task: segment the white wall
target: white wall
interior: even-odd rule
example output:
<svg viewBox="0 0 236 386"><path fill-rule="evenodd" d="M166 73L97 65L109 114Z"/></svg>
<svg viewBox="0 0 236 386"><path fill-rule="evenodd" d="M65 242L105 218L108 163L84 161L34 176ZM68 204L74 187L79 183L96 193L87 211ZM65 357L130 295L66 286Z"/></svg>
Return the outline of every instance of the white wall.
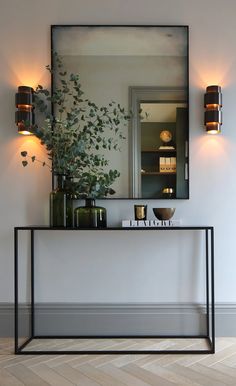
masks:
<svg viewBox="0 0 236 386"><path fill-rule="evenodd" d="M216 297L218 302L236 302L236 284L235 277L236 265L235 252L236 184L235 173L236 157L235 144L236 138L235 121L236 79L235 22L236 4L235 0L197 0L141 0L66 0L42 0L37 2L30 0L2 0L0 19L0 148L1 175L0 264L0 301L9 302L13 300L13 227L17 225L38 224L48 224L48 194L50 190L50 176L47 170L35 165L23 170L21 165L20 150L26 149L43 157L43 153L36 141L18 136L14 121L14 96L17 86L21 84L34 86L39 83L49 84L49 80L44 66L50 62L50 24L138 24L189 25L190 31L190 200L170 202L176 207L176 217L183 219L184 224L194 225L203 224L215 225L216 234L215 247L216 269ZM219 84L223 89L223 132L221 136L207 136L204 132L203 123L203 96L206 85ZM107 205L110 224L118 224L121 219L133 216L133 201L116 201L102 204ZM45 247L43 251L48 253L48 269L52 271L55 277L60 276L67 262L51 260L51 251ZM71 239L70 251L78 253L79 245L76 239ZM120 258L119 248L113 248L111 255L115 262ZM150 215L152 206L163 206L163 202L147 201ZM161 259L154 261L153 271L162 270ZM76 285L72 288L65 287L64 292L68 292L76 290ZM123 266L121 270L125 271L126 260L122 258ZM179 255L184 248L178 248ZM108 300L113 300L110 292ZM108 276L112 268L109 265ZM197 274L193 269L193 278ZM129 260L128 266L133 267ZM97 243L94 252L98 250ZM93 281L88 285L93 287ZM145 260L149 258L147 253Z"/></svg>

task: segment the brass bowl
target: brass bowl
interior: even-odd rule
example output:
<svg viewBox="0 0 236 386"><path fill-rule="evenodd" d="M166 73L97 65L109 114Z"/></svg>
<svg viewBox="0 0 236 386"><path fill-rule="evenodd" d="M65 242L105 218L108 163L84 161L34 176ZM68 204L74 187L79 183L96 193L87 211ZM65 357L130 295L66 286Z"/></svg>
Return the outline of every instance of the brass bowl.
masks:
<svg viewBox="0 0 236 386"><path fill-rule="evenodd" d="M158 220L168 220L172 218L175 212L175 208L153 208L154 215L155 215Z"/></svg>

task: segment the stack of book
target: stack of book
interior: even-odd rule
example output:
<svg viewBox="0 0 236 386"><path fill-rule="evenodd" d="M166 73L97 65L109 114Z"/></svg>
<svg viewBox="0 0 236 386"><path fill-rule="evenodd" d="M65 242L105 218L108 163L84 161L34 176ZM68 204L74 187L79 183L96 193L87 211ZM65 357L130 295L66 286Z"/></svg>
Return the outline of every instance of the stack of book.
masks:
<svg viewBox="0 0 236 386"><path fill-rule="evenodd" d="M133 220L122 220L122 227L128 227L126 228L133 227L143 227L141 228L150 227L174 227L181 226L181 220L137 220L139 221Z"/></svg>
<svg viewBox="0 0 236 386"><path fill-rule="evenodd" d="M165 173L171 172L170 173L176 172L176 157L160 157L159 160L159 171Z"/></svg>

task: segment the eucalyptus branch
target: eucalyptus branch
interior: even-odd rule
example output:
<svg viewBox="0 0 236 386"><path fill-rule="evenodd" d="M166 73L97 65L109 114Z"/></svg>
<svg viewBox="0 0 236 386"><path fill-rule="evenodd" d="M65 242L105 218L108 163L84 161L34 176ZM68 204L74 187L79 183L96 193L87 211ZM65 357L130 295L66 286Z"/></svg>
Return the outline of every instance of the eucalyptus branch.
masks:
<svg viewBox="0 0 236 386"><path fill-rule="evenodd" d="M37 162L41 164L42 164L43 168L45 166L49 168L51 172L52 170L52 169L50 165L45 162L40 160L35 156L29 156L27 152L26 151L22 151L21 154L22 157L25 158L26 158L30 159L32 163ZM28 164L28 161L25 159L22 162L22 164L25 168Z"/></svg>
<svg viewBox="0 0 236 386"><path fill-rule="evenodd" d="M21 153L22 157L26 158L30 158L32 162L37 161L50 168L50 170L56 174L63 174L74 178L78 196L91 197L101 197L105 195L115 193L111 186L121 174L116 170L109 170L109 160L105 158L104 151L120 151L120 142L125 139L121 129L128 124L130 116L120 104L112 101L106 106L99 106L91 100L82 96L84 95L78 74L69 74L64 69L60 58L56 52L54 55L54 67L46 66L47 70L54 75L57 85L51 92L39 85L35 91L34 105L37 112L38 110L44 119L40 126L34 125L32 129L33 132L47 150L48 158L52 162L53 168L49 165L33 157L28 156L26 151ZM28 162L25 158L22 162L23 166L28 166ZM49 109L52 103L54 107L53 115Z"/></svg>

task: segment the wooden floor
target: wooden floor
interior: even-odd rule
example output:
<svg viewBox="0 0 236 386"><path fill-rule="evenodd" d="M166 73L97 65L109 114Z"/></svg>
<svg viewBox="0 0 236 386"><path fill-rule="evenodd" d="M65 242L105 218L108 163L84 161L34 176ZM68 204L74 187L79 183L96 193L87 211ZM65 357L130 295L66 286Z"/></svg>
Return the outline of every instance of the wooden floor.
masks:
<svg viewBox="0 0 236 386"><path fill-rule="evenodd" d="M44 386L48 385L63 386L79 385L84 386L97 386L101 385L110 386L145 386L150 385L159 386L213 386L236 385L236 338L218 338L216 342L216 354L212 355L160 355L77 355L26 355L13 355L13 341L9 339L0 339L0 386L33 386L37 385ZM122 340L123 347L130 347L134 342ZM192 342L186 342L186 346L190 346ZM150 339L147 344L151 344Z"/></svg>

